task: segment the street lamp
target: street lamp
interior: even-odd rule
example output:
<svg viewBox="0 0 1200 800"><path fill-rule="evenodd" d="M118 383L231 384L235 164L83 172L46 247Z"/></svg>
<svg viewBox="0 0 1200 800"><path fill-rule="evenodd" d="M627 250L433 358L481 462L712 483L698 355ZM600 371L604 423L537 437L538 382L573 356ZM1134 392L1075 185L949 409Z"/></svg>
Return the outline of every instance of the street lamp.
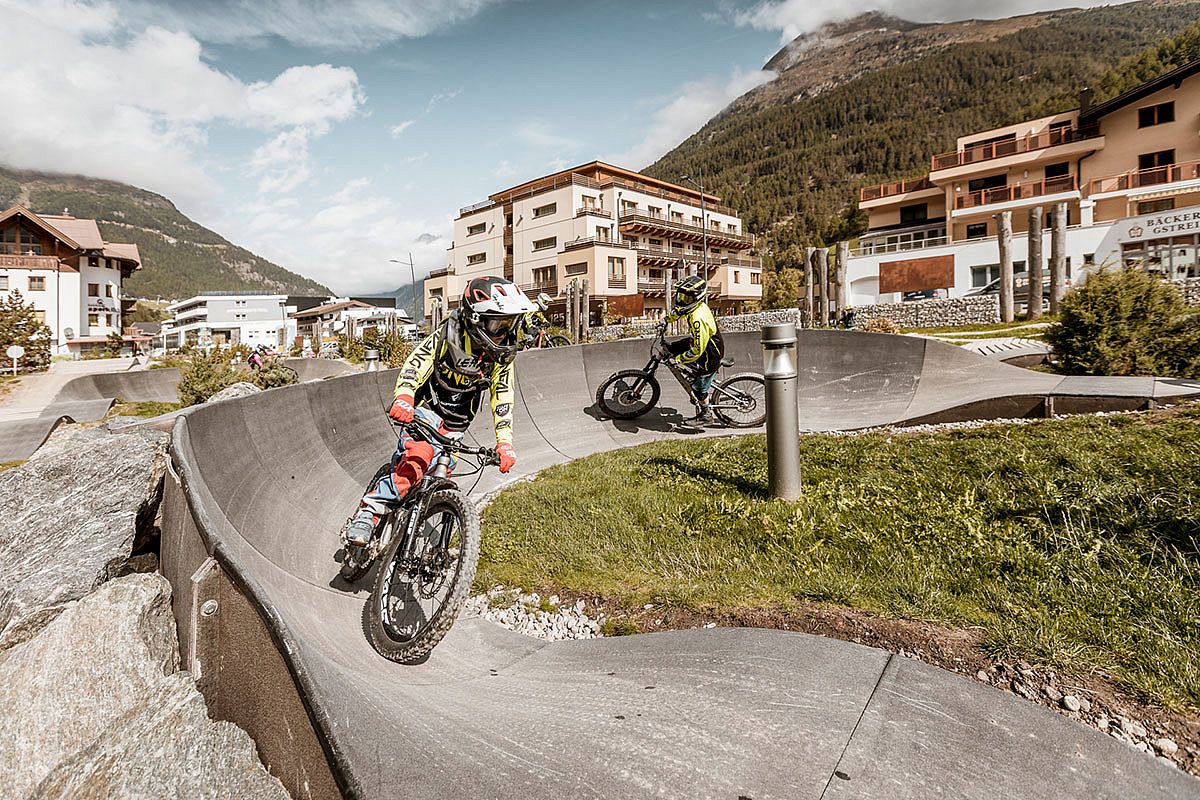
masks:
<svg viewBox="0 0 1200 800"><path fill-rule="evenodd" d="M699 182L691 178L687 175L682 175L681 180L687 181L695 185L699 189L701 196L700 202L702 215L703 259L704 279L707 281L709 277L708 270L707 222L704 187L703 182L703 169L701 164L699 172Z"/></svg>
<svg viewBox="0 0 1200 800"><path fill-rule="evenodd" d="M410 268L411 279L410 290L411 299L414 304L414 314L419 306L423 306L423 296L422 302L418 307L417 297L415 271L415 267L413 263L411 251L410 250L408 262L397 259L389 259L390 263L407 264Z"/></svg>

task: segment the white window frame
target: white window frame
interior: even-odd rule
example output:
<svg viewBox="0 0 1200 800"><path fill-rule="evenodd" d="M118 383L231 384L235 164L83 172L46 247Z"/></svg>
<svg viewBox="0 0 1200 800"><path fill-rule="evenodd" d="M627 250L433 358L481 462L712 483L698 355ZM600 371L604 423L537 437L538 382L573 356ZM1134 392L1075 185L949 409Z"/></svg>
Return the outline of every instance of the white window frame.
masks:
<svg viewBox="0 0 1200 800"><path fill-rule="evenodd" d="M486 251L481 253L469 254L467 257L467 266L474 266L486 263L487 257Z"/></svg>
<svg viewBox="0 0 1200 800"><path fill-rule="evenodd" d="M539 207L535 207L532 211L532 215L534 219L540 218L553 215L557 212L557 202L553 202Z"/></svg>
<svg viewBox="0 0 1200 800"><path fill-rule="evenodd" d="M535 252L557 248L557 236L534 240L532 241L532 250Z"/></svg>

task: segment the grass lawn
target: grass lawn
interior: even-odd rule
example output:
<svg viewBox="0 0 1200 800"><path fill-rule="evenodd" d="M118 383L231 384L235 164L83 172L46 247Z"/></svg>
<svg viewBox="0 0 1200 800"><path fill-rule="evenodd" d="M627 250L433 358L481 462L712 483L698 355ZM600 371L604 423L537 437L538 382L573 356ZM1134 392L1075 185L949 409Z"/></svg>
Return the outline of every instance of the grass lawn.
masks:
<svg viewBox="0 0 1200 800"><path fill-rule="evenodd" d="M152 401L132 402L118 401L105 417L107 419L118 416L123 416L149 418L156 417L182 408L181 403L156 402Z"/></svg>
<svg viewBox="0 0 1200 800"><path fill-rule="evenodd" d="M1188 409L1134 416L1084 417L926 434L875 433L849 437L809 436L801 441L806 496L795 505L767 501L764 439L760 436L659 443L598 455L548 470L535 480L504 492L486 509L478 586L522 586L697 610L740 608L785 610L813 603L860 609L874 614L984 629L984 646L997 657L1022 658L1077 672L1103 673L1142 700L1183 712L1200 707L1200 405Z"/></svg>

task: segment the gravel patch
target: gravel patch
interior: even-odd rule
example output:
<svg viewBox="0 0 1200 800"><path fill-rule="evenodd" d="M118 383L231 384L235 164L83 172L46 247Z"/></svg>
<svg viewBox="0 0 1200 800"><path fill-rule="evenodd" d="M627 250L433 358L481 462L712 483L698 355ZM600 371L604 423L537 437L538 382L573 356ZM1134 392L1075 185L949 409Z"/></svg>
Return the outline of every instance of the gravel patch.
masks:
<svg viewBox="0 0 1200 800"><path fill-rule="evenodd" d="M483 595L473 596L466 601L463 611L483 618L520 633L549 641L601 638L602 616L592 617L587 613L586 601L580 599L571 604L561 604L558 595L543 596L535 592L526 594L522 590L496 586Z"/></svg>

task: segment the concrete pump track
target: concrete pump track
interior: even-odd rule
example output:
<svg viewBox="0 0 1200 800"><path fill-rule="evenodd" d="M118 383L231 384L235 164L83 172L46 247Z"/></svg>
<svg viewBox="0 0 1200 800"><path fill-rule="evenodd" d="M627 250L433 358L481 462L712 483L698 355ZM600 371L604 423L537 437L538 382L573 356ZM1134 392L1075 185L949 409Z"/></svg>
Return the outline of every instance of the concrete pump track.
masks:
<svg viewBox="0 0 1200 800"><path fill-rule="evenodd" d="M475 618L461 618L425 664L410 667L390 663L372 651L360 627L369 579L352 588L337 580L337 533L368 479L396 442L384 414L395 372L379 372L290 387L195 409L177 420L164 508L163 570L172 581L185 665L194 671L215 715L239 723L255 737L264 759L296 797L417 798L793 798L1198 797L1200 782L1098 732L990 687L878 649L809 635L756 629L693 630L550 644ZM800 332L800 424L807 430L854 429L880 425L1144 407L1200 392L1200 383L1168 380L1064 378L1007 366L938 342L870 333ZM628 424L596 418L594 388L613 371L645 363L648 341L625 341L521 354L517 412L518 476L486 472L476 493L580 456L674 435L675 410L690 410L679 388L664 383L663 412ZM727 336L736 371L762 369L757 333ZM491 441L490 421L484 413L470 432L478 442Z"/></svg>

